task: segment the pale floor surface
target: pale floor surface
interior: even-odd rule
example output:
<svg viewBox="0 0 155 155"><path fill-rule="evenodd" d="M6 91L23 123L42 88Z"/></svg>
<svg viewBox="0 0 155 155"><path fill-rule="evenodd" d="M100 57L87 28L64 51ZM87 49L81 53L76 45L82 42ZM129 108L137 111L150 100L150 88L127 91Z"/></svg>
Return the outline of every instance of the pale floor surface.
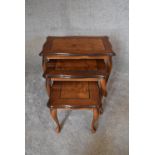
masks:
<svg viewBox="0 0 155 155"><path fill-rule="evenodd" d="M48 98L46 94L44 86L44 81L40 72L26 72L26 155L128 155L128 126L129 128L128 119L128 74L119 72L113 71L108 85L108 97L104 101L105 109L103 115L100 116L98 129L96 133L92 134L90 130L90 126L92 118L92 112L88 111L80 111L76 110L72 111L62 111L58 113L60 123L63 123L63 128L60 134L56 134L54 130L55 125L51 119L50 115L49 110L46 105Z"/></svg>
<svg viewBox="0 0 155 155"><path fill-rule="evenodd" d="M128 20L129 22L128 13L128 0L84 0L26 0L26 78L26 155L128 155L128 126L129 128L128 119L128 48ZM106 104L104 113L99 120L99 126L97 131L94 135L90 131L90 126L92 118L92 113L89 111L72 111L69 113L65 111L59 113L59 118L60 122L64 122L63 129L59 135L56 134L54 130L55 125L54 124L50 117L49 110L46 106L48 98L45 91L44 82L42 76L41 63L41 59L38 55L46 38L49 35L105 35L109 36L114 50L117 54L114 58L113 72L108 85L108 97L103 101Z"/></svg>

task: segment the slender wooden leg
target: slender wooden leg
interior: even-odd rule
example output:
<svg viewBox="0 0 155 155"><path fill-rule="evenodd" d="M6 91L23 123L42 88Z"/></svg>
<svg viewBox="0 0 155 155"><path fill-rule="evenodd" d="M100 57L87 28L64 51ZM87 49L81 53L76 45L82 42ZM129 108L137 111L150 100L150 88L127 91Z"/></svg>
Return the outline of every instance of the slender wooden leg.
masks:
<svg viewBox="0 0 155 155"><path fill-rule="evenodd" d="M50 112L51 116L55 122L57 126L55 130L58 134L59 133L61 128L60 127L60 126L57 115L57 109L50 109Z"/></svg>
<svg viewBox="0 0 155 155"><path fill-rule="evenodd" d="M111 73L112 67L112 57L110 57L109 60L109 75Z"/></svg>
<svg viewBox="0 0 155 155"><path fill-rule="evenodd" d="M109 57L106 64L107 64L108 69L108 73L107 80L108 81L112 68L112 57Z"/></svg>
<svg viewBox="0 0 155 155"><path fill-rule="evenodd" d="M102 90L103 96L107 97L105 96L107 96L106 83L106 79L102 79L101 81L100 79L100 82Z"/></svg>
<svg viewBox="0 0 155 155"><path fill-rule="evenodd" d="M46 83L45 84L47 93L50 98L50 92L51 82L50 78L46 78Z"/></svg>
<svg viewBox="0 0 155 155"><path fill-rule="evenodd" d="M91 126L91 130L93 134L94 133L96 132L95 124L99 117L99 112L97 108L93 108L93 118Z"/></svg>
<svg viewBox="0 0 155 155"><path fill-rule="evenodd" d="M43 74L46 70L46 61L44 57L42 59L42 64Z"/></svg>
<svg viewBox="0 0 155 155"><path fill-rule="evenodd" d="M103 114L103 107L102 102L103 92L100 82L101 81L97 81L100 83L98 83L99 87L99 102L98 100L99 104L98 102L99 106L99 113L102 114Z"/></svg>
<svg viewBox="0 0 155 155"><path fill-rule="evenodd" d="M103 105L101 103L99 110L99 114L103 114Z"/></svg>

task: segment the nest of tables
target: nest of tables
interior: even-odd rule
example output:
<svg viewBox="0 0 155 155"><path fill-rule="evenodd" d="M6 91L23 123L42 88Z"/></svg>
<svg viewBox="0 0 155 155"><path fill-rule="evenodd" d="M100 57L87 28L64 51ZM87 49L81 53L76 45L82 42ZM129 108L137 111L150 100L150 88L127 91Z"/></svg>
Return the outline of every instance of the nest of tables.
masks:
<svg viewBox="0 0 155 155"><path fill-rule="evenodd" d="M115 54L112 50L111 42L110 44L108 37L94 36L90 37L86 36L71 36L63 37L49 36L43 46L42 52L39 54L42 56L42 60L43 76L46 80L45 84L49 98L47 105L50 110L51 116L57 125L56 132L59 133L61 129L61 126L58 120L57 113L57 109L74 110L93 110L93 119L91 125L91 131L94 133L96 129L95 125L99 117L99 115L103 113L102 97L107 95L106 85L111 72L112 66L112 58Z"/></svg>

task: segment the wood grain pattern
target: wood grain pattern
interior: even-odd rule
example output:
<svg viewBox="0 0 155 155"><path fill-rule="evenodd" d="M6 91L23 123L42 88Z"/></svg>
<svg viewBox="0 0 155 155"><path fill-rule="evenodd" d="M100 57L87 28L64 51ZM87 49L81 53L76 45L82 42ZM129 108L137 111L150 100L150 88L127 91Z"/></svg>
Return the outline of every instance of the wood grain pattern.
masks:
<svg viewBox="0 0 155 155"><path fill-rule="evenodd" d="M48 103L48 107L51 108L76 108L99 108L101 103L100 93L99 90L98 83L96 82L54 82L52 87L51 88L51 93L50 98Z"/></svg>
<svg viewBox="0 0 155 155"><path fill-rule="evenodd" d="M61 94L60 98L65 99L73 98L88 99L89 97L88 82L79 82L81 83L76 82L72 82L68 83L69 82L64 82L61 86ZM70 92L72 93L69 93Z"/></svg>
<svg viewBox="0 0 155 155"><path fill-rule="evenodd" d="M108 69L105 64L104 60L68 60L56 60L52 61L52 60L47 63L47 68L43 76L47 78L59 78L63 79L78 78L91 78L102 79L107 77L108 76L107 73L108 73L107 70Z"/></svg>
<svg viewBox="0 0 155 155"><path fill-rule="evenodd" d="M59 59L59 60L62 59L81 59L79 60L83 59L87 60L85 59L104 59L105 60L110 58L108 57L114 56L110 54L108 55L109 54L101 56L99 55L94 56L90 55L92 56L86 55L78 55L80 56L76 55L77 56L73 55L69 54L70 55L61 55L57 54L59 55L54 55L42 56L46 58L45 59L51 60L52 58L52 60Z"/></svg>
<svg viewBox="0 0 155 155"><path fill-rule="evenodd" d="M105 50L104 43L103 45L102 39L98 38L71 38L67 39L61 38L57 38L59 39L54 39L52 45L52 49L53 53L55 50L56 52L59 51L73 51L73 52L82 50L83 48L83 51L87 51L100 50Z"/></svg>
<svg viewBox="0 0 155 155"><path fill-rule="evenodd" d="M115 54L112 49L112 46L107 36L49 36L43 46L40 56L42 56L42 67L44 72L43 76L46 80L45 86L46 84L47 93L49 97L49 100L47 105L50 109L50 113L52 118L55 122L57 126L56 128L56 132L59 133L61 129L58 119L57 114L57 110L60 109L68 110L72 109L81 110L93 110L93 119L91 125L91 129L92 133L96 132L96 122L98 121L99 115L103 113L103 108L101 100L103 95L107 97L107 93L106 86L107 82L112 69L112 58ZM51 85L51 81L53 81L53 85Z"/></svg>
<svg viewBox="0 0 155 155"><path fill-rule="evenodd" d="M88 81L86 82L91 81L97 81L100 79L96 78L51 78L52 81Z"/></svg>
<svg viewBox="0 0 155 155"><path fill-rule="evenodd" d="M51 88L50 90L51 86L51 79L50 78L46 78L45 85L48 96L50 97L50 92Z"/></svg>
<svg viewBox="0 0 155 155"><path fill-rule="evenodd" d="M64 109L69 110L69 109L88 110L92 110L93 112L93 117L91 125L91 129L92 133L95 133L96 131L96 127L95 127L98 120L100 114L102 110L101 98L100 94L100 90L98 86L97 82L54 82L53 87L52 85L50 93L51 92L48 104L49 109L50 107L51 116L57 125L55 130L58 134L60 132L61 128L61 127L58 120L57 113L57 109Z"/></svg>
<svg viewBox="0 0 155 155"><path fill-rule="evenodd" d="M45 56L48 58L49 55L51 59L53 55L55 57L59 56L59 58L62 56L102 56L112 56L116 54L112 51L112 46L109 41L108 38L109 37L101 36L96 37L92 36L69 36L59 37L49 36L46 41L40 54L41 55Z"/></svg>

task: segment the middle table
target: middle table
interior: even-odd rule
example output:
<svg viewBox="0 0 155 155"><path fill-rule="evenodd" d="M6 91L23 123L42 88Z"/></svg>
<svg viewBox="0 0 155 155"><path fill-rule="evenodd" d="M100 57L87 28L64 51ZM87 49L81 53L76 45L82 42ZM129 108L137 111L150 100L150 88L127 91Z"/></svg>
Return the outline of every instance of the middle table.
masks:
<svg viewBox="0 0 155 155"><path fill-rule="evenodd" d="M50 97L50 86L49 84L51 80L54 81L99 81L99 85L102 89L102 93L105 97L107 93L106 90L106 80L108 75L107 68L106 64L105 64L104 60L88 60L90 59L82 60L71 60L67 59L69 60L50 60L46 65L46 70L43 75L46 79L47 83L46 84L48 94Z"/></svg>

